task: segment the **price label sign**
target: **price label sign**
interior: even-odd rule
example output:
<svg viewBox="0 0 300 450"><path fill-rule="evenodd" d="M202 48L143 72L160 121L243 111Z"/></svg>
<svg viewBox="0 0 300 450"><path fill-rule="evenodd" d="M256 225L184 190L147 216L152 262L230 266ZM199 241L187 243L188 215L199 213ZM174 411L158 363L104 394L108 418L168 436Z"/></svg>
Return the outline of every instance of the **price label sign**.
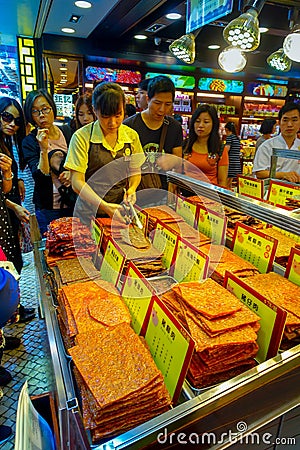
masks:
<svg viewBox="0 0 300 450"><path fill-rule="evenodd" d="M123 284L120 292L130 312L132 319L132 327L137 334L140 334L142 326L145 320L154 291L149 283L135 265L131 261L128 266Z"/></svg>
<svg viewBox="0 0 300 450"><path fill-rule="evenodd" d="M297 248L292 248L289 257L287 267L285 273L285 277L290 281L300 286L300 250L296 249Z"/></svg>
<svg viewBox="0 0 300 450"><path fill-rule="evenodd" d="M232 244L232 251L245 260L253 264L262 273L266 273L272 269L278 242L276 239L250 227L241 223L236 223Z"/></svg>
<svg viewBox="0 0 300 450"><path fill-rule="evenodd" d="M213 211L202 206L198 204L198 210L196 220L196 225L199 231L203 233L207 236L211 238L214 244L224 245L226 236L227 221L227 217L223 214L219 212Z"/></svg>
<svg viewBox="0 0 300 450"><path fill-rule="evenodd" d="M287 199L300 194L300 186L295 186L287 183L271 180L270 183L268 193L267 200L275 205L280 205L284 206L286 205L286 201Z"/></svg>
<svg viewBox="0 0 300 450"><path fill-rule="evenodd" d="M101 246L102 239L103 233L103 229L99 227L95 220L96 219L92 219L91 224L91 235L95 242L97 246L97 247Z"/></svg>
<svg viewBox="0 0 300 450"><path fill-rule="evenodd" d="M264 180L261 180L249 177L238 175L237 190L238 193L252 198L259 199L263 199L264 195Z"/></svg>
<svg viewBox="0 0 300 450"><path fill-rule="evenodd" d="M170 275L175 278L177 282L200 281L203 279L207 278L208 267L209 265L209 260L208 256L203 253L194 246L184 239L179 236L177 243L177 248L174 254L176 254L176 259L174 259L172 265L170 269Z"/></svg>
<svg viewBox="0 0 300 450"><path fill-rule="evenodd" d="M195 222L197 209L197 205L189 201L189 200L179 196L177 196L176 199L176 205L175 210L185 221L185 222L194 227L195 226Z"/></svg>
<svg viewBox="0 0 300 450"><path fill-rule="evenodd" d="M164 268L169 269L172 263L174 256L174 254L178 237L177 233L176 233L164 224L159 220L157 220L156 225L155 231L153 239L153 246L157 249L162 253L162 263Z"/></svg>
<svg viewBox="0 0 300 450"><path fill-rule="evenodd" d="M151 310L151 314L147 315L141 334L144 336L156 365L162 373L164 377L165 384L175 404L178 400L194 348L194 342L185 329L180 324L158 297L154 296L150 306Z"/></svg>
<svg viewBox="0 0 300 450"><path fill-rule="evenodd" d="M287 312L271 302L249 286L239 278L226 271L224 283L224 286L231 292L250 309L260 317L260 327L257 334L257 342L259 349L256 358L258 362L262 362L277 355L278 350L281 342L286 320Z"/></svg>
<svg viewBox="0 0 300 450"><path fill-rule="evenodd" d="M113 239L110 236L108 239L107 246L104 253L100 268L100 274L103 279L112 283L117 287L121 276L125 260L125 255Z"/></svg>

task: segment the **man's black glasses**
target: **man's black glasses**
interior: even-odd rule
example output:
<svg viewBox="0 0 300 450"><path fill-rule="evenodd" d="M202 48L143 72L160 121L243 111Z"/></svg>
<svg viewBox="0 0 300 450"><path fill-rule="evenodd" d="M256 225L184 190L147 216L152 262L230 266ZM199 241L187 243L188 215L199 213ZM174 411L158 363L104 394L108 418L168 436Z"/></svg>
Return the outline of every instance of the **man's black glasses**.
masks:
<svg viewBox="0 0 300 450"><path fill-rule="evenodd" d="M6 111L5 111L0 114L3 121L7 123L11 123L13 120L16 126L20 126L22 122L22 121L20 117L15 117L10 113Z"/></svg>

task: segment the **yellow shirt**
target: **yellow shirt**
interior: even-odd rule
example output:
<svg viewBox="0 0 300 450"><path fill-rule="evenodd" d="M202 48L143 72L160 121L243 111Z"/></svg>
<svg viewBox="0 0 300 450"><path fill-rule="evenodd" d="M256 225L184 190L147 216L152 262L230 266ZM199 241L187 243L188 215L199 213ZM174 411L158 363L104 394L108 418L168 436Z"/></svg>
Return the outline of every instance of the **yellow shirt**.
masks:
<svg viewBox="0 0 300 450"><path fill-rule="evenodd" d="M129 164L130 168L135 169L141 167L145 160L144 153L137 132L131 128L123 124L122 123L118 130L118 138L114 149L108 144L104 136L98 121L96 121L93 127L93 123L87 125L77 130L73 135L70 142L66 160L64 167L69 170L73 170L82 173L86 172L88 165L88 154L90 143L101 144L111 152L112 156L114 156L118 150L122 149L126 143L131 144L132 155Z"/></svg>

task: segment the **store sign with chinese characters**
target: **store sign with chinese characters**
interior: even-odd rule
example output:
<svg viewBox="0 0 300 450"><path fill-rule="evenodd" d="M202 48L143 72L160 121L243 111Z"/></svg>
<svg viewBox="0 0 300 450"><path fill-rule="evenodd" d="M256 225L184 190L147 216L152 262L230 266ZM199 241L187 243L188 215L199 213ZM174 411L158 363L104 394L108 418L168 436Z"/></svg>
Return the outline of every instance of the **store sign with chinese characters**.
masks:
<svg viewBox="0 0 300 450"><path fill-rule="evenodd" d="M55 93L53 97L57 110L57 116L66 117L72 117L73 115L73 102L72 95L56 94Z"/></svg>
<svg viewBox="0 0 300 450"><path fill-rule="evenodd" d="M257 342L259 349L255 358L258 362L262 362L277 355L278 350L281 342L286 320L287 312L276 305L249 286L239 278L228 272L225 273L224 287L231 292L249 308L260 317L259 323L260 327L257 333Z"/></svg>
<svg viewBox="0 0 300 450"><path fill-rule="evenodd" d="M103 279L114 284L117 287L119 283L125 260L125 255L114 240L113 238L109 237L108 239L106 248L103 257L100 268L100 274Z"/></svg>
<svg viewBox="0 0 300 450"><path fill-rule="evenodd" d="M246 225L241 223L237 223L234 232L232 246L232 251L245 260L253 264L262 273L266 273L272 269L276 250L278 243L276 239Z"/></svg>
<svg viewBox="0 0 300 450"><path fill-rule="evenodd" d="M275 205L279 205L285 206L288 199L300 194L300 186L291 185L291 184L278 181L271 180L269 186L267 200L271 203Z"/></svg>
<svg viewBox="0 0 300 450"><path fill-rule="evenodd" d="M288 261L287 267L285 273L285 277L290 281L300 286L300 250L292 247L291 252Z"/></svg>
<svg viewBox="0 0 300 450"><path fill-rule="evenodd" d="M264 193L264 180L238 175L237 190L238 193L252 198L259 199L259 200L263 199Z"/></svg>

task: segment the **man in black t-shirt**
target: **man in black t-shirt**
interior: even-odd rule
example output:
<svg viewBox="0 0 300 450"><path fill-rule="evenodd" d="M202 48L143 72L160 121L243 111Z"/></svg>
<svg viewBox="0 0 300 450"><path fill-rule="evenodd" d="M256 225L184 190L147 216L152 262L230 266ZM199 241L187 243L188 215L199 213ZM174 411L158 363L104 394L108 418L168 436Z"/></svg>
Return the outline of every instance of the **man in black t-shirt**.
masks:
<svg viewBox="0 0 300 450"><path fill-rule="evenodd" d="M175 96L175 87L171 79L165 76L158 76L151 79L148 85L148 90L147 95L148 105L147 109L126 119L124 123L138 132L143 149L147 158L148 167L152 165L160 174L173 169L177 170L181 170L182 148L182 143L183 137L181 124L171 117L174 98ZM158 152L164 122L167 123L167 129L163 147L161 153ZM163 189L167 189L167 185L165 177L161 175L162 185Z"/></svg>

